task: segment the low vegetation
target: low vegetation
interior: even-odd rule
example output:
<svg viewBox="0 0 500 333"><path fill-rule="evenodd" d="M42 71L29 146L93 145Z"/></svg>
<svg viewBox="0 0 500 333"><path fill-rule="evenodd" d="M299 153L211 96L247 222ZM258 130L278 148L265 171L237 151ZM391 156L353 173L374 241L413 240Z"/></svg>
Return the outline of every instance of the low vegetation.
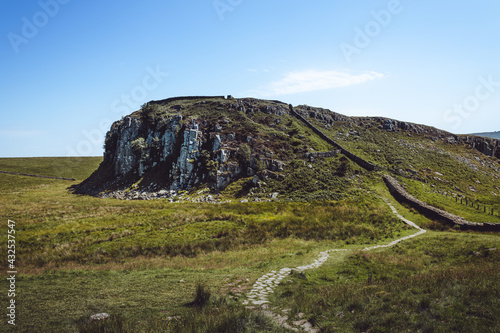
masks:
<svg viewBox="0 0 500 333"><path fill-rule="evenodd" d="M101 158L0 159L0 170L79 179L77 182L0 174L0 220L16 220L18 308L17 327L19 331L88 332L286 332L262 313L243 307L245 294L259 277L271 271L311 263L321 251L334 248L353 250L336 253L320 268L292 275L283 281L270 300L274 312L288 309L289 320L296 320L299 313L323 332L405 332L498 332L500 283L498 234L461 232L427 219L391 198L378 173L368 173L341 155L310 161L302 157L308 151L327 151L333 148L308 131L294 119L286 116L279 123L259 110L239 120L248 135L262 132L269 149L288 160L283 171L253 185L253 177L242 178L215 196L224 203L217 204L184 202L170 203L166 200L134 201L97 198L70 194L68 188L89 176L101 162ZM495 210L500 183L495 176L496 160L477 156L477 152L429 138L367 130L347 137L345 123L333 123L329 133L357 154L386 168L419 199L474 221L500 222L498 216L458 202L457 195ZM394 216L381 197L388 199L402 214L430 232L390 248L367 252L361 249L416 232ZM220 117L207 107L189 109L188 117ZM112 317L101 322L90 322L90 315L107 311ZM152 108L143 117L162 118L162 106ZM215 110L219 103L234 102L222 99L210 107ZM6 294L1 292L0 303L6 304ZM183 196L192 199L199 189ZM271 202L253 202L254 198L263 198ZM241 159L249 154L242 147ZM6 243L2 243L0 249L6 254ZM269 196L278 192L277 201ZM179 110L186 106L179 100ZM7 258L0 258L4 268Z"/></svg>
<svg viewBox="0 0 500 333"><path fill-rule="evenodd" d="M2 218L16 220L23 255L17 259L26 270L30 267L50 268L68 265L80 265L116 263L135 257L178 256L191 257L216 251L221 252L264 246L276 239L292 239L315 241L341 241L347 243L370 243L396 236L405 227L390 212L377 196L360 192L355 196L334 202L312 202L306 205L296 202L264 202L212 204L170 203L164 200L142 201L123 201L70 195L64 190L69 184L60 181L52 185L49 179L44 186L35 186L0 198L6 208L1 212ZM20 176L0 175L3 179ZM28 179L38 185L39 179Z"/></svg>
<svg viewBox="0 0 500 333"><path fill-rule="evenodd" d="M410 242L401 243L387 250L371 252L355 252L336 262L332 261L302 277L292 277L280 285L272 302L283 307L289 307L291 316L301 313L324 332L386 332L390 326L390 331L403 332L494 332L500 329L499 316L500 270L498 263L500 256L498 237L494 236L431 232Z"/></svg>

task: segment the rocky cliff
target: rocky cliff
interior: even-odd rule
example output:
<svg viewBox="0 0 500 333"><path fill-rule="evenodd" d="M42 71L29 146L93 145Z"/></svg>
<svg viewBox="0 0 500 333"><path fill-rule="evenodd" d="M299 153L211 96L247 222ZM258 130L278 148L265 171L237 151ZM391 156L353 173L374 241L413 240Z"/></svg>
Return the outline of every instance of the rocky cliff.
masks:
<svg viewBox="0 0 500 333"><path fill-rule="evenodd" d="M206 184L212 189L218 190L224 188L233 181L244 176L252 176L265 171L282 171L285 163L273 157L274 152L264 146L264 142L268 133L252 128L252 119L245 115L257 112L268 115L276 121L280 115L288 114L288 105L270 101L264 106L252 99L241 100L227 99L223 97L193 97L150 102L140 110L114 123L106 136L104 159L98 170L89 178L75 188L74 193L139 199L147 193L147 197L168 197L184 190L189 190L200 184ZM239 127L234 125L239 118L248 124Z"/></svg>
<svg viewBox="0 0 500 333"><path fill-rule="evenodd" d="M283 179L292 173L285 172L285 166L300 159L305 163L316 157L337 155L337 151L367 171L379 170L372 147L362 148L363 132L369 132L381 138L387 137L389 132L399 132L409 136L414 135L429 141L440 141L447 145L460 145L474 148L486 155L500 158L499 140L473 136L456 135L430 127L385 118L349 117L324 109L302 105L296 107L277 101L260 100L251 98L236 99L231 97L216 96L212 97L181 97L149 102L138 111L114 123L106 136L104 158L99 168L87 179L72 189L76 193L121 198L142 199L170 197L182 191L208 187L212 191L218 192L242 177L255 177L254 184L267 178ZM352 133L353 140L364 150L362 158L341 145L352 139L345 137L340 141L332 140L333 134L343 135L338 130L344 131L344 136ZM373 143L385 141L371 139Z"/></svg>

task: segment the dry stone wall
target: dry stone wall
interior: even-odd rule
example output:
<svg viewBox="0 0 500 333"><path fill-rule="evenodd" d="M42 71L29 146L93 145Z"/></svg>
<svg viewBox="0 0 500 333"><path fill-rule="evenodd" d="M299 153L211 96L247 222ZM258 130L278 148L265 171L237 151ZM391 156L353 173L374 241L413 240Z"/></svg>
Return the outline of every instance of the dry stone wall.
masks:
<svg viewBox="0 0 500 333"><path fill-rule="evenodd" d="M457 225L464 229L483 231L500 231L500 224L490 223L482 223L470 222L459 216L447 212L427 204L417 199L405 191L405 189L392 177L388 175L384 175L384 180L390 192L398 201L407 203L421 213L431 219L440 221L454 226Z"/></svg>
<svg viewBox="0 0 500 333"><path fill-rule="evenodd" d="M338 143L329 137L320 130L301 115L294 111L293 106L289 104L290 112L291 114L303 122L324 140L329 143L335 147L339 148L342 154L343 154L356 163L360 166L369 171L372 171L380 169L379 167L365 160L349 151L343 147Z"/></svg>
<svg viewBox="0 0 500 333"><path fill-rule="evenodd" d="M203 99L207 100L220 99L224 99L227 97L223 96L186 96L182 97L174 97L162 100L157 100L149 102L151 104L163 104L176 101L179 100L188 100Z"/></svg>

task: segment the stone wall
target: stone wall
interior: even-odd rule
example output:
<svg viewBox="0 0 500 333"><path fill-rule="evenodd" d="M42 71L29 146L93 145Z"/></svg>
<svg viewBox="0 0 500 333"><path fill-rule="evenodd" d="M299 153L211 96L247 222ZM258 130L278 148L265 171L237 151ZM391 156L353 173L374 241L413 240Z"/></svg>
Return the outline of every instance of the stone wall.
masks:
<svg viewBox="0 0 500 333"><path fill-rule="evenodd" d="M224 99L227 97L223 96L187 96L183 97L174 97L162 100L157 100L148 102L151 104L163 104L176 101L179 100L188 100L203 99L207 100L214 99Z"/></svg>
<svg viewBox="0 0 500 333"><path fill-rule="evenodd" d="M425 216L433 220L436 220L453 226L458 225L462 229L466 229L482 231L500 231L500 224L488 223L482 223L470 222L461 217L429 205L417 199L405 191L403 187L392 177L388 175L384 175L384 180L391 194L400 202L407 203Z"/></svg>
<svg viewBox="0 0 500 333"><path fill-rule="evenodd" d="M371 163L352 153L343 147L335 141L329 137L302 116L296 112L294 110L292 105L289 105L290 111L291 114L303 122L324 140L329 143L335 147L339 148L342 154L343 154L356 163L360 166L369 171L373 171L381 168L376 165Z"/></svg>

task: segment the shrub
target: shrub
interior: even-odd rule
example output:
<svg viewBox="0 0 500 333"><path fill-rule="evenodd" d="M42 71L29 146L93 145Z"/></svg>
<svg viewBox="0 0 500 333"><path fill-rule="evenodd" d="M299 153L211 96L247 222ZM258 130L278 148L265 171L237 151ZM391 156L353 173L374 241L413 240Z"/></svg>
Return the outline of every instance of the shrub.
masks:
<svg viewBox="0 0 500 333"><path fill-rule="evenodd" d="M137 153L142 153L148 146L146 140L143 138L141 137L137 139L132 141L131 144L130 143L132 149Z"/></svg>
<svg viewBox="0 0 500 333"><path fill-rule="evenodd" d="M252 151L250 146L247 144L242 144L238 149L237 156L239 161L242 166L247 167L250 163Z"/></svg>
<svg viewBox="0 0 500 333"><path fill-rule="evenodd" d="M195 297L193 301L190 305L200 308L202 308L207 305L210 299L211 293L208 287L207 287L202 283L198 283L196 288Z"/></svg>
<svg viewBox="0 0 500 333"><path fill-rule="evenodd" d="M141 115L144 121L149 124L154 124L161 119L162 113L162 112L157 104L150 104L148 103L141 108Z"/></svg>

